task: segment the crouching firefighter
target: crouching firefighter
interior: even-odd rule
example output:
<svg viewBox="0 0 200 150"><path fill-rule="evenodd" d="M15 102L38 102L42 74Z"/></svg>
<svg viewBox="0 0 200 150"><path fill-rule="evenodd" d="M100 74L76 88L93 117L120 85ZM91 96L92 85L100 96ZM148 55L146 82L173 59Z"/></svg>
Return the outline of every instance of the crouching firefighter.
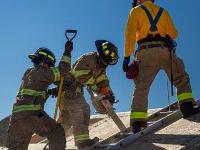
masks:
<svg viewBox="0 0 200 150"><path fill-rule="evenodd" d="M129 79L130 77L130 72L133 76L135 85L132 104L131 108L130 121L130 125L134 133L141 131L141 129L147 126L148 95L150 87L153 81L159 70L163 69L166 73L168 77L177 89L177 96L180 106L180 110L184 118L185 118L199 111L199 108L194 108L195 102L192 93L189 76L185 70L185 67L182 60L175 54L174 50L174 46L172 40L176 38L178 34L177 31L169 14L166 10L154 4L154 0L134 0L134 6L131 10L128 19L125 35L125 46L123 68L124 72L127 72ZM134 51L134 45L137 40L138 48L134 58L133 65L129 66L130 58Z"/></svg>
<svg viewBox="0 0 200 150"><path fill-rule="evenodd" d="M85 147L90 147L98 142L100 140L96 137L90 140L89 134L89 130L88 130L90 118L90 109L89 105L84 98L83 87L87 87L91 89L94 93L100 94L104 96L109 100L111 104L114 104L115 98L112 91L110 87L108 78L106 74L106 68L110 65L115 65L118 61L118 54L117 47L109 41L103 40L98 40L95 42L98 52L93 52L85 54L78 59L72 67L71 72L74 77L76 81L76 86L75 90L70 90L72 91L66 90L63 94L62 100L63 102L64 110L61 112L62 116L62 122L66 131L72 126L73 128L73 132L75 141L75 145L80 149L87 148Z"/></svg>
<svg viewBox="0 0 200 150"><path fill-rule="evenodd" d="M44 105L48 97L47 90L49 85L53 83L59 82L61 76L67 77L70 71L70 66L71 66L70 62L72 47L72 43L68 42L66 44L64 53L58 67L54 67L55 65L56 59L53 53L47 48L42 47L37 50L34 54L30 54L29 57L34 65L32 68L27 69L22 78L21 87L20 85L19 91L16 98L16 103L14 104L10 121L8 133L7 146L10 150L27 150L30 141L33 134L35 133L41 136L48 138L49 142L49 150L64 150L66 145L64 130L61 125L54 120L48 116L44 110Z"/></svg>

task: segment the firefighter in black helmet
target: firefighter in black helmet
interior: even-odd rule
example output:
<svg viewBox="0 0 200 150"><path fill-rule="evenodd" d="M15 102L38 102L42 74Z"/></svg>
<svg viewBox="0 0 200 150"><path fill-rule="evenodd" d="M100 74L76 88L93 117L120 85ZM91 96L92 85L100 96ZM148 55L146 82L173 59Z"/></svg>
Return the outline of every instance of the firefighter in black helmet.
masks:
<svg viewBox="0 0 200 150"><path fill-rule="evenodd" d="M31 54L28 55L28 56L32 61L33 63L37 65L41 63L45 63L48 64L49 67L54 67L55 65L56 60L55 56L48 48L42 47L43 48L39 48L35 53Z"/></svg>
<svg viewBox="0 0 200 150"><path fill-rule="evenodd" d="M65 91L62 98L64 108L61 112L62 116L62 122L64 126L66 133L73 125L73 130L75 145L80 149L87 147L89 147L97 142L98 142L98 138L90 139L88 127L89 127L90 113L90 108L88 104L85 99L83 92L83 88L86 87L90 88L94 92L99 95L105 95L109 99L111 104L114 104L115 98L112 91L110 87L108 78L106 74L106 68L110 65L115 65L118 61L118 52L117 48L114 44L109 41L105 40L96 40L95 43L97 51L85 54L80 57L74 64L71 72L76 80L76 90Z"/></svg>
<svg viewBox="0 0 200 150"><path fill-rule="evenodd" d="M118 56L117 47L112 43L108 41L104 40L97 40L96 42L95 40L95 44L100 58L102 64L104 64L106 66L111 65L115 65L118 61Z"/></svg>
<svg viewBox="0 0 200 150"><path fill-rule="evenodd" d="M21 87L20 85L19 91L16 97L16 102L13 107L9 128L8 133L7 146L9 149L22 150L27 150L31 138L34 133L44 137L47 137L49 141L49 150L64 150L66 145L64 130L61 125L54 120L48 116L44 110L44 105L48 97L47 90L48 86L52 83L60 82L60 77L64 76L66 80L70 70L70 62L71 52L73 48L73 44L71 42L67 42L65 46L65 50L61 60L58 67L54 67L55 65L56 59L53 53L47 48L43 47L38 49L35 53L28 56L32 61L34 65L32 68L27 69L22 78Z"/></svg>

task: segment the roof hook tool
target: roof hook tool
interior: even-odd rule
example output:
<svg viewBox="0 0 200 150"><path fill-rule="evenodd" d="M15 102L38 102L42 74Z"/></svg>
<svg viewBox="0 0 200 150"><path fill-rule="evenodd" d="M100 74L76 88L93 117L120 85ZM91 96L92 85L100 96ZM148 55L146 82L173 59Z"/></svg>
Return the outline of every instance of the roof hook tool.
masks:
<svg viewBox="0 0 200 150"><path fill-rule="evenodd" d="M60 84L59 85L58 94L56 106L54 114L54 119L57 120L57 118L58 106L61 110L62 109L61 100L62 90L64 79L64 77L61 77ZM72 42L72 40L76 37L77 33L77 30L65 30L65 35L68 41L71 42ZM59 118L58 119L59 121Z"/></svg>
<svg viewBox="0 0 200 150"><path fill-rule="evenodd" d="M65 31L65 35L67 39L67 40L71 42L76 36L77 34L77 30L67 30ZM71 38L70 39L70 37L71 37Z"/></svg>
<svg viewBox="0 0 200 150"><path fill-rule="evenodd" d="M64 77L61 77L58 90L58 94L57 101L54 114L54 119L59 122L59 120L61 116L61 111L63 108L61 100L62 90L63 85L64 81ZM77 30L66 30L65 33L65 35L68 41L71 42L72 42L72 40L76 37L77 33ZM57 119L58 108L60 108L60 112L58 120ZM49 142L44 146L43 150L45 150L49 144Z"/></svg>

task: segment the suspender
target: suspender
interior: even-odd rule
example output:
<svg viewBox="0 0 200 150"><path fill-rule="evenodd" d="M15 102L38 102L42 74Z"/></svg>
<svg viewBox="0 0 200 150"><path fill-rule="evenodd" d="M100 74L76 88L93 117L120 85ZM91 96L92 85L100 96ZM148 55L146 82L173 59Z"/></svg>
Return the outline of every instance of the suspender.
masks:
<svg viewBox="0 0 200 150"><path fill-rule="evenodd" d="M154 20L151 14L147 8L148 7L143 6L145 5L140 5L141 8L145 11L147 16L148 16L149 21L151 25L150 30L152 32L156 32L157 30L157 26L156 26L162 14L164 9L161 7L160 8Z"/></svg>

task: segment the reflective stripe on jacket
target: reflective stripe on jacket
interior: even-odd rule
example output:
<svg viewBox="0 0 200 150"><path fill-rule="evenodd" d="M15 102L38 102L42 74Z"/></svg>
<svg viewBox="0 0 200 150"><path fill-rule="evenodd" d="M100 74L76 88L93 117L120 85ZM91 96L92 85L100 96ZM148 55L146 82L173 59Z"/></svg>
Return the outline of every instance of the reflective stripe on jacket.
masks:
<svg viewBox="0 0 200 150"><path fill-rule="evenodd" d="M46 91L38 91L30 89L22 89L18 92L17 97L26 96L24 95L33 96L35 97L42 96L45 100L46 96Z"/></svg>
<svg viewBox="0 0 200 150"><path fill-rule="evenodd" d="M109 82L108 78L106 74L106 68L101 67L99 64L98 56L96 52L92 52L94 53L89 53L82 56L78 59L73 67L71 72L78 82L83 85L88 86L94 91L96 92L97 91L102 87L108 86L109 88Z"/></svg>
<svg viewBox="0 0 200 150"><path fill-rule="evenodd" d="M14 105L12 112L14 113L26 111L38 111L42 110L42 106L40 105L22 105L16 106Z"/></svg>

